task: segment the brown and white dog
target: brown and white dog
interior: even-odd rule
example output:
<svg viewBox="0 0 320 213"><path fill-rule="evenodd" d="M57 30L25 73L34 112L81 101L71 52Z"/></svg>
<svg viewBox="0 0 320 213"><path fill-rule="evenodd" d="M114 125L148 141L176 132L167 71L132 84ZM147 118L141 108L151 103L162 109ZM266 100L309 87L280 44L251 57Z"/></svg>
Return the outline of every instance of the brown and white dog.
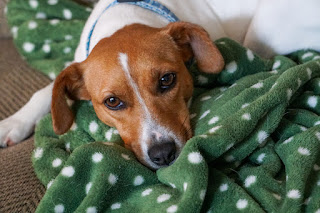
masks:
<svg viewBox="0 0 320 213"><path fill-rule="evenodd" d="M280 3L274 0L230 0L224 1L214 0L201 2L192 0L176 1L158 0L183 21L171 23L161 15L137 6L124 3L118 4L105 10L106 6L110 4L112 0L100 0L93 11L84 28L79 45L75 54L75 62L61 72L53 84L36 93L26 105L15 114L0 123L0 146L17 144L32 132L34 124L51 110L54 130L57 134L62 134L69 130L73 122L73 115L68 106L65 96L75 100L91 100L96 113L100 120L106 124L117 128L127 148L132 150L140 161L147 166L154 169L169 165L176 159L185 143L191 136L188 105L193 89L193 82L185 64L192 56L196 59L201 70L208 73L218 73L224 66L224 61L218 50L211 41L221 37L229 37L265 56L269 56L275 53L283 54L306 47L319 49L320 40L319 31L305 32L303 25L296 21L297 11L301 9L300 0L284 0ZM318 30L320 19L308 16L311 10L319 5L319 1L313 0L302 18ZM275 27L269 24L270 21L280 29L282 24L286 26L280 34L270 33L270 30L277 31ZM282 18L284 10L290 12L286 21ZM291 11L283 6L285 2L291 5ZM303 34L307 41L298 42ZM292 31L296 31L298 36L293 38ZM88 35L90 35L90 42L88 47ZM308 39L317 35L317 39Z"/></svg>
<svg viewBox="0 0 320 213"><path fill-rule="evenodd" d="M73 100L91 100L96 113L100 120L110 126L115 126L125 143L126 147L132 150L140 161L153 168L168 165L176 158L184 144L192 135L190 128L189 114L187 104L193 93L193 80L184 63L194 56L199 64L199 68L205 72L216 73L223 69L224 63L223 59L218 50L212 43L205 30L196 25L184 22L174 22L163 28L155 28L139 24L133 24L120 29L111 36L103 39L94 47L87 59L80 63L74 63L63 71L56 79L53 88L51 109L55 133L61 134L69 130L73 122L73 115L68 107L65 97L66 93Z"/></svg>

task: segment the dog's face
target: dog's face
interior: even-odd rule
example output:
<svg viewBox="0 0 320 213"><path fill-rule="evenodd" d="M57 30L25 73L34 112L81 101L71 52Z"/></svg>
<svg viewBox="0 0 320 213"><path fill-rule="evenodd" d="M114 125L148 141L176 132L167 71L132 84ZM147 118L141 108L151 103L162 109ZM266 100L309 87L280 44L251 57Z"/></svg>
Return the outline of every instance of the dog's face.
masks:
<svg viewBox="0 0 320 213"><path fill-rule="evenodd" d="M215 73L220 71L224 64L223 60L218 50L212 43L203 29L195 25L183 22L170 24L164 28L154 28L138 24L130 25L119 30L110 37L102 39L94 48L88 57L84 62L74 64L65 69L56 79L53 91L52 108L53 125L56 133L61 134L69 129L73 121L73 116L66 103L65 97L66 93L71 99L91 100L96 113L100 120L110 126L116 127L127 148L132 150L140 161L147 166L154 169L170 165L179 154L184 144L192 135L187 104L192 95L193 87L192 79L184 63L194 56L198 62L199 66L203 71Z"/></svg>

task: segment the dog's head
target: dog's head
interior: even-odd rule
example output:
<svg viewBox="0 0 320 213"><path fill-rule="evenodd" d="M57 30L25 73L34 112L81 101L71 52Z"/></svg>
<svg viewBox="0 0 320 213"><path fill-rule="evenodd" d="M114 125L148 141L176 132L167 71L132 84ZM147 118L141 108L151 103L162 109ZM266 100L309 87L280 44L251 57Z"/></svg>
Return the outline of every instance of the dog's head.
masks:
<svg viewBox="0 0 320 213"><path fill-rule="evenodd" d="M67 104L65 95L74 100L91 100L96 113L100 120L110 126L116 127L127 148L131 149L142 163L151 168L156 169L169 165L175 160L184 144L192 135L187 104L192 95L193 89L192 79L184 63L193 57L197 60L198 65L201 70L208 73L218 73L224 67L224 61L219 51L212 43L205 30L196 25L184 22L175 22L163 28L154 28L138 24L129 25L116 32L110 37L102 39L94 48L86 60L80 63L75 63L66 68L55 80L52 99L52 114L54 131L58 134L62 134L68 131L73 122L73 115Z"/></svg>

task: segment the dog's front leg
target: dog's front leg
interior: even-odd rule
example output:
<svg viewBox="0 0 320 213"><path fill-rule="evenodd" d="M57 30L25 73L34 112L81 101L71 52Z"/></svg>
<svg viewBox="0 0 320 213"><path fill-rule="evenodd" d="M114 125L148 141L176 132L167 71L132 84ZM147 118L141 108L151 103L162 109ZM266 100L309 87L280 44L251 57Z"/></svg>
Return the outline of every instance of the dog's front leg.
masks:
<svg viewBox="0 0 320 213"><path fill-rule="evenodd" d="M45 115L50 111L53 83L49 84L49 85L33 94L33 95L26 105L24 106L18 111L16 113L0 122L0 147L5 147L9 145L13 145L18 143L29 136L33 132L35 124Z"/></svg>

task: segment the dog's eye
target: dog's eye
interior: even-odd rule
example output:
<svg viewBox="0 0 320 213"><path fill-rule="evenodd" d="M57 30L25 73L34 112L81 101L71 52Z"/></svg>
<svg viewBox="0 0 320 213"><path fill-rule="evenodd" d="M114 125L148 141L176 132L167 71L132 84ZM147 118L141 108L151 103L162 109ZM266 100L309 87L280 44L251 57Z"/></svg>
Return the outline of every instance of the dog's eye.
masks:
<svg viewBox="0 0 320 213"><path fill-rule="evenodd" d="M163 75L159 81L159 85L161 93L162 92L164 92L171 88L175 85L176 81L176 74L174 73L168 73L164 75Z"/></svg>
<svg viewBox="0 0 320 213"><path fill-rule="evenodd" d="M122 102L119 98L115 97L108 97L110 98L106 98L104 102L104 105L108 108L112 110L119 110L125 108L125 106L124 102Z"/></svg>

